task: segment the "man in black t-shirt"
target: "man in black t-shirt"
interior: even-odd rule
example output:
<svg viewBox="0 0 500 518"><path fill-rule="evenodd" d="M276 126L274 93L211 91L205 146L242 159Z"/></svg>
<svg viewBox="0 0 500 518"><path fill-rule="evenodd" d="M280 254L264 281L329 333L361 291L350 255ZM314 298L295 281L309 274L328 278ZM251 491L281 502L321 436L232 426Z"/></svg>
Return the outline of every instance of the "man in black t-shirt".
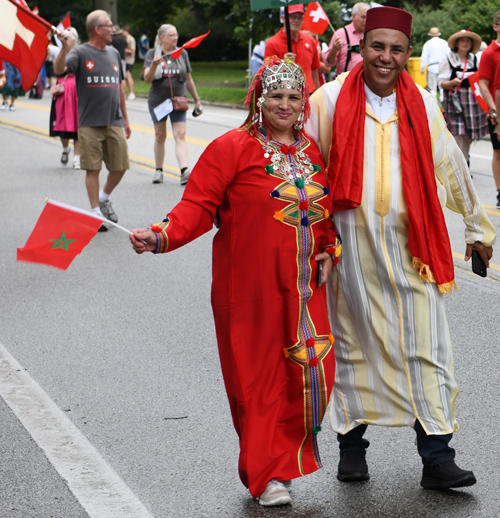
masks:
<svg viewBox="0 0 500 518"><path fill-rule="evenodd" d="M91 12L87 17L86 26L89 39L89 43L75 47L69 52L67 37L64 32L59 35L63 47L54 64L55 72L60 75L66 72L75 74L77 88L79 120L78 139L80 143L81 159L81 167L86 170L86 184L92 212L101 215L114 222L119 221L109 197L129 167L127 140L130 136L131 132L126 109L124 76L119 52L110 45L115 29L109 14L101 10ZM102 165L103 160L109 172L103 189L99 192L99 175ZM100 230L107 230L107 226L104 222Z"/></svg>

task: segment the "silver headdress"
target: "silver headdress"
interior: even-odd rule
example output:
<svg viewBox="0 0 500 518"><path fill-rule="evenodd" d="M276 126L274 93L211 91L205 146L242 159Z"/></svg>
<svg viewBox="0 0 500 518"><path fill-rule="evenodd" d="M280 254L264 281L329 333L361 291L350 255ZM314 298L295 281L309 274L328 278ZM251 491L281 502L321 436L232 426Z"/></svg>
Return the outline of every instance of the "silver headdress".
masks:
<svg viewBox="0 0 500 518"><path fill-rule="evenodd" d="M296 63L283 61L281 63L266 67L262 77L263 94L267 94L269 89L277 90L278 88L285 89L285 83L287 89L295 88L300 89L304 89L305 80L301 69Z"/></svg>

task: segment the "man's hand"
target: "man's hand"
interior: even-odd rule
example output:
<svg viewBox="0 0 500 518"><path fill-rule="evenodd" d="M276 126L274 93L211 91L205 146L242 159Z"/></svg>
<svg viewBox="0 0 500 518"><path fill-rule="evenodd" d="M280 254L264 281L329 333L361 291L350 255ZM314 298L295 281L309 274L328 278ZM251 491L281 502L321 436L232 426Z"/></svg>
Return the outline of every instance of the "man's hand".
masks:
<svg viewBox="0 0 500 518"><path fill-rule="evenodd" d="M331 272L333 268L333 262L331 256L327 252L323 252L315 256L315 260L318 262L323 261L323 268L321 282L322 285L326 283Z"/></svg>
<svg viewBox="0 0 500 518"><path fill-rule="evenodd" d="M489 267L489 261L492 257L493 253L493 249L491 246L487 247L477 240L475 243L466 245L466 250L464 258L465 261L469 261L471 257L473 249L477 250L481 258L487 267Z"/></svg>
<svg viewBox="0 0 500 518"><path fill-rule="evenodd" d="M487 117L488 118L492 125L496 126L498 123L498 118L497 113L495 110L491 109Z"/></svg>
<svg viewBox="0 0 500 518"><path fill-rule="evenodd" d="M126 139L129 139L131 135L131 127L129 122L128 119L126 120L124 120L124 126L126 137Z"/></svg>
<svg viewBox="0 0 500 518"><path fill-rule="evenodd" d="M337 37L334 41L332 45L332 49L330 50L335 50L337 53L342 48L343 44L342 39L339 37Z"/></svg>
<svg viewBox="0 0 500 518"><path fill-rule="evenodd" d="M66 30L61 30L63 31L58 31L56 34L57 38L61 41L62 45L63 48L67 48L70 37L67 32L64 31Z"/></svg>

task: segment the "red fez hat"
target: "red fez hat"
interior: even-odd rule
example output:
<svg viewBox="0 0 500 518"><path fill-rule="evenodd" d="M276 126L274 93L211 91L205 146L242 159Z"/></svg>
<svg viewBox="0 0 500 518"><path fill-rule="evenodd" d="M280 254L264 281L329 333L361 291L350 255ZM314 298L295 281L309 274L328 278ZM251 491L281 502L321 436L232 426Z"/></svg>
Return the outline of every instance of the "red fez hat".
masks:
<svg viewBox="0 0 500 518"><path fill-rule="evenodd" d="M365 34L373 29L384 28L392 29L400 31L407 35L411 40L411 35L412 15L408 12L404 10L392 7L375 7L368 10L366 14L366 21L364 31Z"/></svg>

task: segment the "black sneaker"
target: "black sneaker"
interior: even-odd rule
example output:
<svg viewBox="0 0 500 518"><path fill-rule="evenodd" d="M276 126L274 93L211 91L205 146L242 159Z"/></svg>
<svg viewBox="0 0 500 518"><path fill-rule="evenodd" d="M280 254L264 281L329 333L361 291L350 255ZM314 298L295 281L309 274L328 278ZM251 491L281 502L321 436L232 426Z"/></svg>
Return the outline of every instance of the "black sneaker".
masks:
<svg viewBox="0 0 500 518"><path fill-rule="evenodd" d="M458 467L455 462L451 460L452 461L446 461L432 467L426 466L423 467L423 474L421 482L421 486L427 489L440 490L471 486L476 483L476 479L472 471L463 470Z"/></svg>
<svg viewBox="0 0 500 518"><path fill-rule="evenodd" d="M61 163L66 166L69 160L69 151L65 151L63 150L61 157Z"/></svg>
<svg viewBox="0 0 500 518"><path fill-rule="evenodd" d="M497 192L497 200L496 207L499 208L500 208L500 188Z"/></svg>
<svg viewBox="0 0 500 518"><path fill-rule="evenodd" d="M189 177L191 173L191 169L187 169L183 172L181 172L180 185L186 185Z"/></svg>
<svg viewBox="0 0 500 518"><path fill-rule="evenodd" d="M104 222L103 221L98 230L98 232L107 232L108 230L108 225Z"/></svg>
<svg viewBox="0 0 500 518"><path fill-rule="evenodd" d="M340 454L340 460L338 468L337 479L343 482L357 482L370 480L369 479L368 467L366 461L366 451L362 450L350 450Z"/></svg>

